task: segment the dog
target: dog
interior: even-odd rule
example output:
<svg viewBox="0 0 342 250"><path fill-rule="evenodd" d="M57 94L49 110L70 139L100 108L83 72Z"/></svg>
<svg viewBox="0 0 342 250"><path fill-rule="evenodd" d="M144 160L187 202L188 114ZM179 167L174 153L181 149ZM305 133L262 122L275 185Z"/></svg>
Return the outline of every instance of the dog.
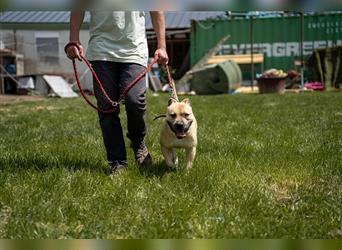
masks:
<svg viewBox="0 0 342 250"><path fill-rule="evenodd" d="M195 159L197 143L197 122L192 110L189 99L187 98L180 102L170 98L169 104L167 108L166 117L162 126L160 136L160 140L161 150L165 160L167 166L174 168L178 168L178 159L176 149L179 148L184 148L186 152L186 169L188 173L192 167L194 159Z"/></svg>

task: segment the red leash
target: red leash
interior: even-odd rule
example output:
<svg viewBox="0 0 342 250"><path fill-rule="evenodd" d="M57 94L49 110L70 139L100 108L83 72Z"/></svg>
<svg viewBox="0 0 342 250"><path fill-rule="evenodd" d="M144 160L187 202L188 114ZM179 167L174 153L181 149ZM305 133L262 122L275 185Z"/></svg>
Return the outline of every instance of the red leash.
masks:
<svg viewBox="0 0 342 250"><path fill-rule="evenodd" d="M73 66L76 82L81 93L81 94L87 103L92 107L99 112L104 113L111 113L115 111L118 107L121 102L122 102L129 91L145 76L147 72L151 70L152 66L156 63L158 59L155 59L128 85L120 95L118 100L117 101L113 101L108 95L105 90L102 84L102 83L94 70L91 64L84 56L80 54L80 56L82 60L87 66L90 70L96 82L107 101L111 104L112 108L110 109L105 110L98 107L91 102L86 95L81 85L78 72L77 69L75 60L73 60ZM80 44L72 42L66 45L64 49L66 53L69 46L75 46L79 51L80 53Z"/></svg>

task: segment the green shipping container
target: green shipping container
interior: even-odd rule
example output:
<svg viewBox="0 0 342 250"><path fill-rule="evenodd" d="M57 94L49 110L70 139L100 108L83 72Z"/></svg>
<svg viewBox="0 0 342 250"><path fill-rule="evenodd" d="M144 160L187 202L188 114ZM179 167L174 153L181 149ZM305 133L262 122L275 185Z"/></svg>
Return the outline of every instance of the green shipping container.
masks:
<svg viewBox="0 0 342 250"><path fill-rule="evenodd" d="M253 38L254 42L253 49L254 53L264 53L264 69L275 68L286 70L295 69L295 60L300 60L301 44L301 16L283 16L285 17L267 18L253 18ZM220 54L251 54L251 28L250 19L234 19L232 20L209 20L197 22L192 21L191 40L191 64L193 65L211 48L224 36L228 34L232 36L221 48ZM342 45L342 14L327 14L305 15L304 22L304 34L303 53L305 58L311 54L314 49L333 47L338 45Z"/></svg>

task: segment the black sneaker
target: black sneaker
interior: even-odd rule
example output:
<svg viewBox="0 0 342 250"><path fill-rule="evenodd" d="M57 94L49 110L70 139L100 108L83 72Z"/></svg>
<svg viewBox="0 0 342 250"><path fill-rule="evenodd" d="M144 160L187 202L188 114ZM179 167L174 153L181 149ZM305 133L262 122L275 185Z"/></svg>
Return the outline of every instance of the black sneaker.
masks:
<svg viewBox="0 0 342 250"><path fill-rule="evenodd" d="M149 152L147 147L144 142L143 140L141 143L137 144L132 143L131 146L134 152L135 158L136 161L138 165L143 166L151 165L152 163L152 158Z"/></svg>
<svg viewBox="0 0 342 250"><path fill-rule="evenodd" d="M127 165L118 163L118 162L114 163L113 163L110 168L110 177L112 177L119 174L120 173L126 170L127 169Z"/></svg>

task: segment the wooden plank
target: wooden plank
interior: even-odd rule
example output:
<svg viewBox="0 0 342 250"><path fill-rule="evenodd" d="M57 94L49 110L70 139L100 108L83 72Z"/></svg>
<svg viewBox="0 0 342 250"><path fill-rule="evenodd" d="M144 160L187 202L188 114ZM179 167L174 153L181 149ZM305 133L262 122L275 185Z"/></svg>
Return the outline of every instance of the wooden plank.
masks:
<svg viewBox="0 0 342 250"><path fill-rule="evenodd" d="M251 64L251 55L249 54L242 54L240 55L223 55L215 56L209 59L207 63L210 64L216 64L229 60L234 61L238 64ZM256 63L263 63L264 59L264 58L263 54L254 54L253 57L253 62Z"/></svg>

